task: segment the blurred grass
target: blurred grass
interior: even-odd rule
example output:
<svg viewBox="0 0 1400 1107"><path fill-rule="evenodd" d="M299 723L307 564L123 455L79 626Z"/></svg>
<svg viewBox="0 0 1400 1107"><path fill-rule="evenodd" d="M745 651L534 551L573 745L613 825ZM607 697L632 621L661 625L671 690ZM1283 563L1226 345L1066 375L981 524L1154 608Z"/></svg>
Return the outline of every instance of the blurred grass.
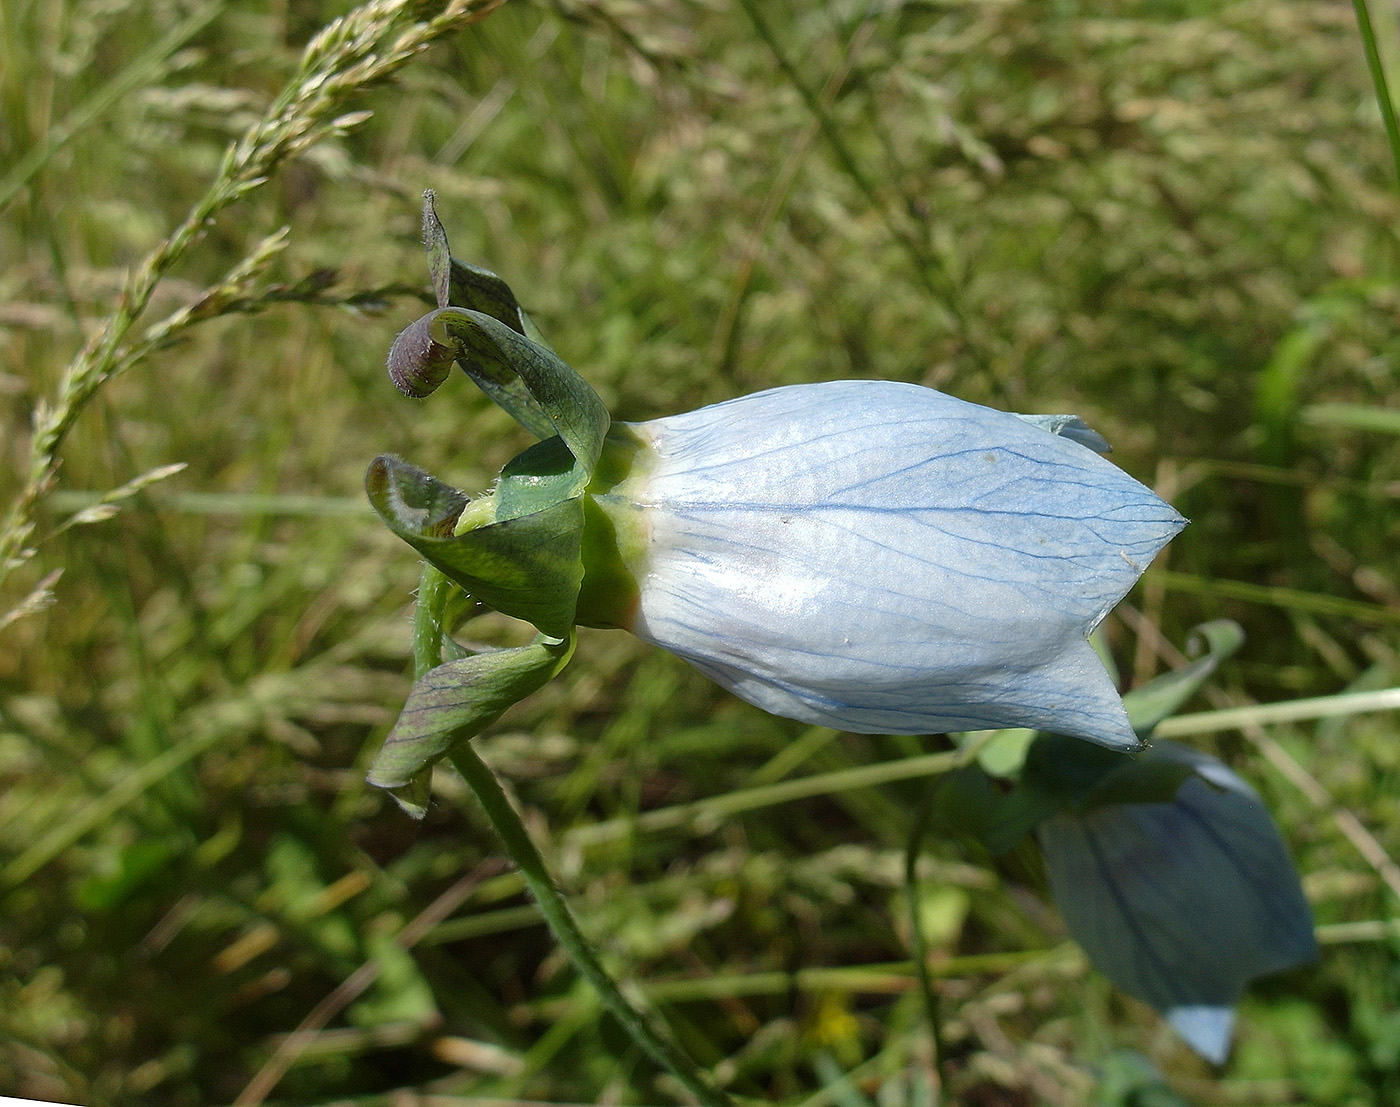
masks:
<svg viewBox="0 0 1400 1107"><path fill-rule="evenodd" d="M102 1105L233 1103L269 1062L285 1066L268 1103L377 1102L399 1089L436 1100L674 1102L554 951L457 782L444 774L427 824L414 827L363 784L363 766L405 696L413 556L357 509L364 464L388 449L477 488L525 443L464 381L420 407L390 391L381 355L427 285L417 238L417 194L433 186L456 252L506 275L552 341L623 418L647 419L779 383L853 376L911 380L1019 411L1077 411L1115 442L1118 463L1167 494L1194 521L1109 630L1124 671L1145 679L1203 618L1234 616L1250 634L1213 707L1370 691L1400 684L1400 442L1395 433L1400 199L1350 5L1327 2L761 4L750 13L686 1L515 3L450 36L345 107L374 117L301 150L216 217L157 285L139 328L200 302L285 225L279 249L212 313L101 385L66 434L56 490L38 496L32 558L8 571L0 613L61 569L52 604L0 630L0 1093ZM925 784L897 775L938 748L912 739L839 735L765 717L624 635L589 632L564 679L511 713L479 747L519 798L608 963L649 989L684 1045L740 1095L803 1103L928 1103L930 1054L901 911L902 846ZM1118 1049L1140 1050L1194 1103L1359 1105L1400 1101L1400 967L1387 865L1400 849L1400 734L1392 713L1282 722L1198 738L1261 787L1296 852L1329 947L1321 966L1258 986L1245 1003L1235 1061L1219 1075L1193 1059L1149 1013L1088 972L1043 898L1034 857L987 860L935 845L922 884L958 1104L1085 1103ZM7 506L29 478L30 422L140 263L207 193L226 148L277 100L310 37L346 4L4 0L0 23L0 491ZM406 948L395 935L435 903L452 913ZM482 642L514 641L519 629L485 616L467 629ZM282 1044L344 981L371 978L319 1008L324 1025ZM808 792L777 806L742 805L761 786ZM1381 56L1393 62L1393 17L1376 9ZM187 468L142 488L139 478L176 462ZM63 524L119 488L113 508Z"/></svg>

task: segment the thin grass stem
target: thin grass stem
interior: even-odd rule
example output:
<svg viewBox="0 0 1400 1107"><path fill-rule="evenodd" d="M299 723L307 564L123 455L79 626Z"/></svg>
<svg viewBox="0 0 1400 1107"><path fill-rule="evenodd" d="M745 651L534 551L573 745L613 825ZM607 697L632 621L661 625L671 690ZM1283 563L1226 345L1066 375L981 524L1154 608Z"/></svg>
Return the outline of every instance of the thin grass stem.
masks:
<svg viewBox="0 0 1400 1107"><path fill-rule="evenodd" d="M1363 45L1379 108L1382 116L1396 174L1396 183L1400 188L1400 125L1389 89L1383 60L1380 54L1367 0L1352 0Z"/></svg>
<svg viewBox="0 0 1400 1107"><path fill-rule="evenodd" d="M943 1039L940 1000L929 970L927 944L923 933L918 862L932 820L935 792L931 787L926 792L913 820L905 853L905 871L904 892L909 916L910 944L916 976L932 1043L936 1101L941 1101L946 1083L944 1068L945 1049Z"/></svg>
<svg viewBox="0 0 1400 1107"><path fill-rule="evenodd" d="M403 27L402 16L416 6L405 0L369 0L319 33L305 49L300 69L263 115L228 147L213 182L180 223L125 279L117 304L65 369L53 396L36 407L21 487L0 522L0 584L32 557L36 512L56 484L61 445L98 390L155 346L169 340L176 329L205 318L186 308L148 330L143 339L130 344L127 337L147 308L156 289L180 259L204 236L218 214L267 182L281 163L330 137L343 134L368 118L368 112L343 113L349 98L389 77L438 37L484 17L503 0L448 0L434 17ZM281 247L275 234L230 272L226 285L206 292L205 297L239 286Z"/></svg>
<svg viewBox="0 0 1400 1107"><path fill-rule="evenodd" d="M1342 717L1365 713L1400 709L1400 688L1383 689L1265 704L1255 704L1178 716L1164 720L1154 730L1156 737L1178 737L1260 726Z"/></svg>

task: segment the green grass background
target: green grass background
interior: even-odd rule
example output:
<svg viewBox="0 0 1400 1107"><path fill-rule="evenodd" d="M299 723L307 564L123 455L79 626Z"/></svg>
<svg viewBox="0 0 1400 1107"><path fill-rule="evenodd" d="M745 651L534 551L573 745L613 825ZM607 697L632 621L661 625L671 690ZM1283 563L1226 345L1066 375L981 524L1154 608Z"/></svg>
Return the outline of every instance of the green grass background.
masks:
<svg viewBox="0 0 1400 1107"><path fill-rule="evenodd" d="M442 773L430 817L414 825L362 777L406 693L414 555L378 525L360 490L367 460L389 450L477 490L527 441L459 375L425 404L399 398L383 375L383 352L426 295L418 194L432 186L457 255L502 273L553 343L622 419L647 419L778 384L852 377L910 380L1013 411L1077 412L1115 443L1115 459L1194 520L1106 628L1126 686L1171 667L1193 624L1224 615L1242 622L1249 641L1198 708L1289 700L1400 684L1400 195L1351 6L1334 0L949 0L894 2L515 0L361 89L347 53L333 112L291 100L280 120L320 125L285 141L158 271L144 311L68 411L53 482L34 481L32 419L62 404L86 339L123 312L123 284L220 179L225 150L276 103L312 34L351 6L326 0L0 0L0 507L35 525L8 554L0 613L18 606L58 568L51 597L0 628L0 1093L94 1104L675 1103L677 1090L629 1045L557 952L460 782ZM919 739L843 735L765 716L621 632L585 632L572 667L477 742L518 800L607 964L651 995L682 1045L740 1097L844 1107L932 1104L931 1047L910 965L900 855L928 779L866 787L857 769L938 748ZM929 850L921 893L946 1024L948 1104L1358 1105L1400 1103L1399 723L1390 713L1198 736L1254 783L1275 810L1321 924L1322 962L1251 990L1231 1063L1218 1072L1193 1057L1150 1012L1089 971L1048 902L1034 854L991 859L949 840ZM819 773L840 774L822 795L735 811L735 792ZM443 5L384 3L367 15L378 54ZM481 643L519 642L521 628L487 615L466 628ZM1398 61L1395 7L1375 6L1382 57Z"/></svg>

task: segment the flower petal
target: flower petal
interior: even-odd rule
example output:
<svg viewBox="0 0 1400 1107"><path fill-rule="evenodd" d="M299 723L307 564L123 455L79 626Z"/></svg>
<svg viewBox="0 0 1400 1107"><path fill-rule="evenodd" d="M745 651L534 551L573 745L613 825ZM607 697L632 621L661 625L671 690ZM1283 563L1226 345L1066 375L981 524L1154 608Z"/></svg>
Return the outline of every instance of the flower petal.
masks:
<svg viewBox="0 0 1400 1107"><path fill-rule="evenodd" d="M745 699L775 713L855 731L912 733L1017 726L1054 730L1130 749L1137 743L1112 683L1084 639L1185 521L1154 494L1091 450L1012 416L913 385L874 381L845 381L772 390L635 428L657 455L650 473L618 487L648 519L650 542L635 633L679 654Z"/></svg>
<svg viewBox="0 0 1400 1107"><path fill-rule="evenodd" d="M1217 1065L1223 1065L1229 1052L1236 1016L1233 1006L1187 1005L1170 1009L1166 1016L1170 1025L1196 1053Z"/></svg>
<svg viewBox="0 0 1400 1107"><path fill-rule="evenodd" d="M1053 896L1070 930L1095 965L1117 985L1166 1014L1190 1045L1212 1060L1224 1058L1233 1008L1251 979L1307 962L1317 956L1311 914L1294 868L1264 805L1244 781L1213 757L1162 742L1146 756L1187 762L1195 768L1170 803L1135 803L1097 807L1083 814L1062 813L1043 822L1038 830Z"/></svg>

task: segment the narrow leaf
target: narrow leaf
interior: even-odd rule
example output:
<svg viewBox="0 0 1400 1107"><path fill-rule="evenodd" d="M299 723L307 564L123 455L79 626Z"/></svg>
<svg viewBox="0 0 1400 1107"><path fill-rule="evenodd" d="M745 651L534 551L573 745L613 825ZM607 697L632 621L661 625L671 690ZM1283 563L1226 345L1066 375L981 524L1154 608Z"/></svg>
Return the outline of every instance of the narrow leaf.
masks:
<svg viewBox="0 0 1400 1107"><path fill-rule="evenodd" d="M1221 619L1199 625L1192 630L1192 642L1206 651L1203 655L1183 667L1161 676L1126 694L1122 700L1135 730L1140 737L1147 738L1156 726L1175 713L1193 697L1223 662L1237 652L1244 640L1243 629L1231 620Z"/></svg>
<svg viewBox="0 0 1400 1107"><path fill-rule="evenodd" d="M466 263L454 258L451 262L450 283L450 303L489 315L541 345L549 345L530 334L533 328L527 324L527 316L507 282L491 270Z"/></svg>
<svg viewBox="0 0 1400 1107"><path fill-rule="evenodd" d="M533 513L579 495L588 484L588 473L557 435L534 445L510 461L503 469L494 493L497 520L508 520Z"/></svg>
<svg viewBox="0 0 1400 1107"><path fill-rule="evenodd" d="M437 306L441 308L450 304L451 263L450 249L446 233L438 217L435 206L435 194L431 189L424 192L424 204L422 216L422 235Z"/></svg>
<svg viewBox="0 0 1400 1107"><path fill-rule="evenodd" d="M468 264L454 258L450 260L448 303L493 317L552 354L552 348L519 303L512 289L502 278L488 269ZM507 371L494 372L491 366L464 361L463 367L489 397L538 438L545 439L556 433L553 423L517 374Z"/></svg>
<svg viewBox="0 0 1400 1107"><path fill-rule="evenodd" d="M1021 788L1007 791L979 766L971 765L947 774L937 782L932 816L945 833L969 837L979 842L995 855L1012 851L1042 820L1056 813L1057 804L1042 792Z"/></svg>

